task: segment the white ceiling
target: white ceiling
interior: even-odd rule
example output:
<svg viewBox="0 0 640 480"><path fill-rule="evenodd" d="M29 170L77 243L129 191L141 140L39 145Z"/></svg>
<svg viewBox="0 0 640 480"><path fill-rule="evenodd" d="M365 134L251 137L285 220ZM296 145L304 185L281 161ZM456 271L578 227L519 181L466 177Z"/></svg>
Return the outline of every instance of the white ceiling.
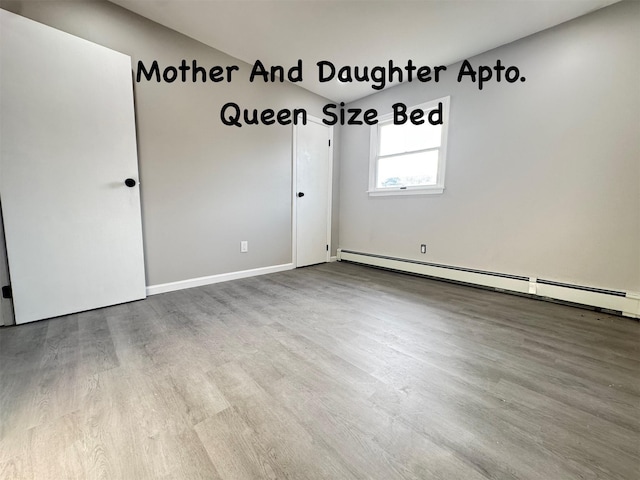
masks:
<svg viewBox="0 0 640 480"><path fill-rule="evenodd" d="M318 82L316 61L329 60L337 67L363 65L387 65L390 59L402 68L410 58L417 65L448 65L532 34L619 1L615 0L302 0L109 0L132 11L246 62L252 64L258 59L266 65L294 66L298 59L303 59L304 82L297 84L330 100L349 102L374 93L370 85L364 83Z"/></svg>

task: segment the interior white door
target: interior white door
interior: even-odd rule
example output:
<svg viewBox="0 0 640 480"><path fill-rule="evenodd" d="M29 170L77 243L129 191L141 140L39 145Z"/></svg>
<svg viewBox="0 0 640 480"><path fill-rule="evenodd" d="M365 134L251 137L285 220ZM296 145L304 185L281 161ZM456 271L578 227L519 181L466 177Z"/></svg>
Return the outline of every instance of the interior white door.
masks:
<svg viewBox="0 0 640 480"><path fill-rule="evenodd" d="M130 57L0 9L0 193L16 323L23 323L144 298L146 294ZM125 186L125 179L136 181L135 187Z"/></svg>
<svg viewBox="0 0 640 480"><path fill-rule="evenodd" d="M296 125L296 187L294 193L294 200L296 204L296 256L295 265L300 267L329 261L331 196L331 165L332 161L331 148L332 128L313 118L309 118L307 125Z"/></svg>
<svg viewBox="0 0 640 480"><path fill-rule="evenodd" d="M6 286L10 284L8 265L6 255L6 249L4 237L3 225L1 211L0 212L0 286ZM13 306L10 298L6 298L0 294L0 326L6 326L14 324Z"/></svg>

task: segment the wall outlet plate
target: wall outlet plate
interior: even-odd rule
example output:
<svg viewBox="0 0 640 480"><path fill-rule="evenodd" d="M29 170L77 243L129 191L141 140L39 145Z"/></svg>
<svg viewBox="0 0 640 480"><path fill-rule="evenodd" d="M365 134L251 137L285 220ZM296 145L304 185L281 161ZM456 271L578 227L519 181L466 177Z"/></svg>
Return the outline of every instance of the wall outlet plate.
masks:
<svg viewBox="0 0 640 480"><path fill-rule="evenodd" d="M420 250L422 254L426 254L427 248L426 244L421 244Z"/></svg>
<svg viewBox="0 0 640 480"><path fill-rule="evenodd" d="M248 241L241 241L240 249L241 253L245 253L248 252Z"/></svg>

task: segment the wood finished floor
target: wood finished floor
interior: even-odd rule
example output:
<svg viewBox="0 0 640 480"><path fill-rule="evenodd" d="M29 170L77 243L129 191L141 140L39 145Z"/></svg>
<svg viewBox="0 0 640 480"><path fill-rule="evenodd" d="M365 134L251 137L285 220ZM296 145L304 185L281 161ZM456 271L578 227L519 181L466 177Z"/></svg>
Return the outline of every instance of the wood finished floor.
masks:
<svg viewBox="0 0 640 480"><path fill-rule="evenodd" d="M5 479L317 479L640 479L640 327L634 320L342 263L336 263L154 296L142 301L0 330L0 478Z"/></svg>

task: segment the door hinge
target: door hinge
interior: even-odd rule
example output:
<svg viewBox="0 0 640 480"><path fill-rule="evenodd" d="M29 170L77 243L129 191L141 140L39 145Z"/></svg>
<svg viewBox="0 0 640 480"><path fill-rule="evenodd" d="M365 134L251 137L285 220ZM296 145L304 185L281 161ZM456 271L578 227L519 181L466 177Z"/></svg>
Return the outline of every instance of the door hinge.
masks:
<svg viewBox="0 0 640 480"><path fill-rule="evenodd" d="M329 138L328 143L329 148L331 145L331 141Z"/></svg>
<svg viewBox="0 0 640 480"><path fill-rule="evenodd" d="M329 245L326 245L326 251L329 251Z"/></svg>
<svg viewBox="0 0 640 480"><path fill-rule="evenodd" d="M11 299L12 297L12 290L11 285L7 285L2 287L2 298L7 299Z"/></svg>

